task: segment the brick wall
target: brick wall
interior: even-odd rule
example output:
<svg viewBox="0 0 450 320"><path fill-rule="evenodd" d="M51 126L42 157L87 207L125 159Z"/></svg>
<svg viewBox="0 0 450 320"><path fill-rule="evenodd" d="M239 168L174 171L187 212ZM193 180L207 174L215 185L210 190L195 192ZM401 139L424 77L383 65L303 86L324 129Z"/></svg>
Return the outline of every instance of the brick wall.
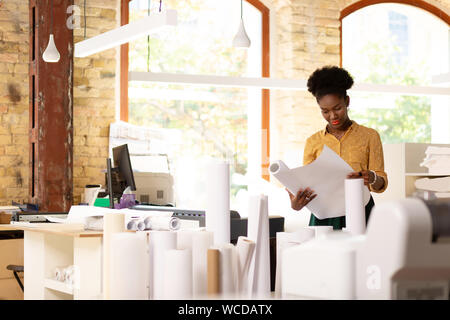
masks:
<svg viewBox="0 0 450 320"><path fill-rule="evenodd" d="M28 165L29 161L28 148L28 89L28 32L29 28L28 21L28 2L19 0L2 0L0 4L0 205L10 204L11 200L20 201L28 198Z"/></svg>
<svg viewBox="0 0 450 320"><path fill-rule="evenodd" d="M28 1L18 0L0 0L0 205L10 204L12 199L19 202L28 201L28 167L29 163L28 140L29 121L28 116L28 102L29 28ZM115 120L116 48L81 59L76 58L74 64L74 202L78 203L84 187L87 183L104 183L104 177L100 170L106 167L106 159L108 152L109 123ZM87 38L112 29L119 25L118 0L96 0L87 2ZM74 41L78 42L84 38L83 0L76 0L75 4L81 8L81 29L74 29Z"/></svg>
<svg viewBox="0 0 450 320"><path fill-rule="evenodd" d="M106 160L108 156L109 124L115 121L116 67L119 49L111 49L88 57L74 59L74 204L79 203L86 184L104 184L104 174L100 171L106 168ZM87 2L86 38L91 37L115 28L119 26L120 12L118 12L118 0L96 0ZM84 39L84 21L82 17L81 22L81 28L74 30L74 43ZM83 13L83 0L76 0L75 4L79 5Z"/></svg>

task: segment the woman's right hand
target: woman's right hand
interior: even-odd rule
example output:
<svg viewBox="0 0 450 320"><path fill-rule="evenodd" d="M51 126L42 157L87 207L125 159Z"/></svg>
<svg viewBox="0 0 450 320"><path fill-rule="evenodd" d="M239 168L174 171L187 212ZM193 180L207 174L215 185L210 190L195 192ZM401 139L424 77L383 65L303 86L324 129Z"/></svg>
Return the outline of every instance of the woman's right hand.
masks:
<svg viewBox="0 0 450 320"><path fill-rule="evenodd" d="M289 195L291 202L291 208L297 211L301 210L301 209L311 201L318 195L313 193L315 192L308 187L304 189L300 189L297 194L297 195L294 196L290 191L286 189Z"/></svg>

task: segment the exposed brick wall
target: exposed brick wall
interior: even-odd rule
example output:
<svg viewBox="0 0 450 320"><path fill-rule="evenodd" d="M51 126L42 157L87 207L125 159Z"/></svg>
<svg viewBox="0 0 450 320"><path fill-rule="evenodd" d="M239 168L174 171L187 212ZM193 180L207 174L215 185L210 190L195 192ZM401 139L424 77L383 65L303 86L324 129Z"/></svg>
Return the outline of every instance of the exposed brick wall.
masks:
<svg viewBox="0 0 450 320"><path fill-rule="evenodd" d="M29 88L28 79L29 57L29 24L28 1L18 0L0 0L0 205L10 204L11 200L20 201L28 201L28 167L29 163L28 134L29 125L28 110ZM78 204L84 186L89 183L104 183L104 177L101 171L106 165L105 159L108 155L108 146L109 124L115 120L115 106L116 48L81 59L76 58L74 64L74 202ZM112 29L119 25L118 0L96 0L87 2L87 38ZM81 7L81 29L74 29L74 41L78 42L84 38L83 0L76 0L75 4Z"/></svg>
<svg viewBox="0 0 450 320"><path fill-rule="evenodd" d="M28 142L28 51L28 2L19 0L0 1L0 205L11 204L11 200L20 201L27 199L28 195L28 165L29 161Z"/></svg>
<svg viewBox="0 0 450 320"><path fill-rule="evenodd" d="M109 124L115 121L116 67L118 49L111 49L85 58L75 58L74 63L74 203L79 203L86 184L98 183L104 185L104 174L100 171L106 168L106 160L108 156ZM116 12L118 8L118 0L96 0L87 2L86 17L86 38L91 37L115 28L119 26L120 12ZM74 43L84 39L84 19L81 18L81 28L74 30ZM83 13L83 0L76 0L75 4L79 5Z"/></svg>

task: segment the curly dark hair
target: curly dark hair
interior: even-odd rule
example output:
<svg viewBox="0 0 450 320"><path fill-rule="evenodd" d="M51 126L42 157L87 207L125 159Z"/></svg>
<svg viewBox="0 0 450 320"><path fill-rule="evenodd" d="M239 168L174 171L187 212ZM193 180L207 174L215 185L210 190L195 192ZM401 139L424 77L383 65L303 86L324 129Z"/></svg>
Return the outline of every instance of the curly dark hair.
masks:
<svg viewBox="0 0 450 320"><path fill-rule="evenodd" d="M335 66L325 66L314 71L310 76L307 82L308 91L309 91L315 96L317 100L328 94L336 94L341 97L345 97L347 95L346 91L351 88L354 82L352 76L345 69Z"/></svg>

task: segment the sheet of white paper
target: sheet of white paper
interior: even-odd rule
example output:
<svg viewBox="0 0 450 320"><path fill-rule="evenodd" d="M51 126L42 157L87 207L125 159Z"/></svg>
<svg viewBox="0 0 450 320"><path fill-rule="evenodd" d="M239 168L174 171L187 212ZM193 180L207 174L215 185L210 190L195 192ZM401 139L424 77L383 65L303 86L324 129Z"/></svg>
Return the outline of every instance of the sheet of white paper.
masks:
<svg viewBox="0 0 450 320"><path fill-rule="evenodd" d="M278 180L293 194L297 194L298 190L308 187L313 190L317 195L306 207L319 219L343 216L345 215L345 181L347 174L354 171L351 166L332 150L324 144L323 150L318 158L308 165L291 169L286 166L283 161L279 160L270 165L269 170L274 177ZM364 190L364 206L370 201L370 194L369 190L365 185Z"/></svg>

